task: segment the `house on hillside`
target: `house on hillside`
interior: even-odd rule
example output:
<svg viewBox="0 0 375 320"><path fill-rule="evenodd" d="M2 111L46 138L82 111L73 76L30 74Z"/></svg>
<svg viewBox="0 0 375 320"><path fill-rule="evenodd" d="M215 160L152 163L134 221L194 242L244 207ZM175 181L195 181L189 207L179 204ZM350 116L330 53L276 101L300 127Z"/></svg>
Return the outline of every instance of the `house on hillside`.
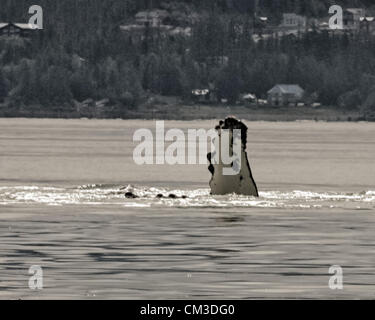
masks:
<svg viewBox="0 0 375 320"><path fill-rule="evenodd" d="M361 17L365 17L366 14L364 9L360 8L349 8L344 10L343 15L343 19L344 29L351 30L359 30L360 28L360 21Z"/></svg>
<svg viewBox="0 0 375 320"><path fill-rule="evenodd" d="M200 103L207 104L217 102L217 91L214 87L212 83L211 85L210 83L209 88L203 89L196 89L192 90L191 95L191 99L194 103L198 104Z"/></svg>
<svg viewBox="0 0 375 320"><path fill-rule="evenodd" d="M279 85L275 85L272 89L268 91L268 103L271 105L279 106L283 105L296 104L301 101L304 95L304 91L299 85L291 84L277 84Z"/></svg>
<svg viewBox="0 0 375 320"><path fill-rule="evenodd" d="M210 100L210 90L208 89L193 89L191 93L192 101L195 103L202 103L209 102Z"/></svg>
<svg viewBox="0 0 375 320"><path fill-rule="evenodd" d="M141 25L153 27L158 27L164 24L164 20L169 16L169 13L165 10L156 9L154 10L144 11L138 12L135 16L136 24Z"/></svg>
<svg viewBox="0 0 375 320"><path fill-rule="evenodd" d="M247 94L242 94L240 97L240 101L244 103L247 106L249 106L257 104L258 100L255 94L249 93L245 93Z"/></svg>
<svg viewBox="0 0 375 320"><path fill-rule="evenodd" d="M307 18L303 16L298 15L294 13L284 13L283 16L282 22L280 26L281 28L290 29L295 29L299 30L301 29L305 29L307 25Z"/></svg>
<svg viewBox="0 0 375 320"><path fill-rule="evenodd" d="M30 36L34 32L38 31L37 27L31 24L19 23L11 23L13 22L7 23L1 23L0 21L0 36L17 36L26 37Z"/></svg>
<svg viewBox="0 0 375 320"><path fill-rule="evenodd" d="M153 35L160 38L164 38L168 37L171 39L178 37L189 37L192 35L192 31L191 27L185 27L177 26L169 24L170 22L170 15L168 11L159 9L155 9L153 10L143 11L139 12L134 16L134 20L131 23L120 26L120 30L133 42L139 42L145 39L146 34Z"/></svg>

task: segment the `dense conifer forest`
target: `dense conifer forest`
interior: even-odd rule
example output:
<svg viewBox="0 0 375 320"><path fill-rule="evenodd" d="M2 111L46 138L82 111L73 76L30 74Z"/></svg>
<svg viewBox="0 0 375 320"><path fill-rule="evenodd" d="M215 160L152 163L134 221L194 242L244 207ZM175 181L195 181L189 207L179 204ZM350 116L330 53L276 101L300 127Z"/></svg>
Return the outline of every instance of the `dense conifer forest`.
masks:
<svg viewBox="0 0 375 320"><path fill-rule="evenodd" d="M51 112L74 111L79 103L88 99L98 100L107 99L118 108L117 116L123 111L136 109L153 95L178 97L182 101L189 101L192 89L214 87L217 92L218 100L223 99L234 105L241 93L251 92L264 99L268 90L278 83L297 83L306 90L306 97L337 108L375 110L375 35L352 36L344 33L337 34L313 31L294 37L269 38L255 42L251 35L257 32L255 16L268 16L270 24L278 25L284 12L293 12L313 18L328 18L328 8L333 4L340 4L346 7L362 7L373 13L373 1L289 0L259 0L255 7L255 0L68 0L62 1L38 0L44 14L44 29L35 33L31 38L0 36L0 104L9 113L24 108L37 108ZM191 36L177 35L173 38L145 28L139 40L135 40L119 27L133 23L136 12L158 8L165 10L170 14L169 24L183 28L191 28ZM1 0L0 22L18 22L27 23L30 16L28 9L36 1L22 0ZM212 57L227 57L226 63L210 63Z"/></svg>

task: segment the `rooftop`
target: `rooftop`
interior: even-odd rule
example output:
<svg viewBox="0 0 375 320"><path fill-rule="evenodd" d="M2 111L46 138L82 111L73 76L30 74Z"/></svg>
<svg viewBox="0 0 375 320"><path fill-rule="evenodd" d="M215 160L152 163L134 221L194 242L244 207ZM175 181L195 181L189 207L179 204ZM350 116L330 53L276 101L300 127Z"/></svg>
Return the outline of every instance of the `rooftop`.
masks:
<svg viewBox="0 0 375 320"><path fill-rule="evenodd" d="M156 10L145 11L141 11L136 14L135 16L137 19L142 18L164 18L168 16L168 12L165 10L156 9Z"/></svg>
<svg viewBox="0 0 375 320"><path fill-rule="evenodd" d="M298 85L294 84L279 84L275 86L270 90L267 92L273 94L271 93L281 92L287 94L301 94L305 91Z"/></svg>
<svg viewBox="0 0 375 320"><path fill-rule="evenodd" d="M346 11L351 13L354 14L362 14L364 11L364 9L360 8L349 8L347 9L346 10Z"/></svg>
<svg viewBox="0 0 375 320"><path fill-rule="evenodd" d="M9 26L9 25L13 25L21 29L26 30L34 30L38 28L36 26L32 24L22 23L6 23L0 22L0 29L2 29Z"/></svg>

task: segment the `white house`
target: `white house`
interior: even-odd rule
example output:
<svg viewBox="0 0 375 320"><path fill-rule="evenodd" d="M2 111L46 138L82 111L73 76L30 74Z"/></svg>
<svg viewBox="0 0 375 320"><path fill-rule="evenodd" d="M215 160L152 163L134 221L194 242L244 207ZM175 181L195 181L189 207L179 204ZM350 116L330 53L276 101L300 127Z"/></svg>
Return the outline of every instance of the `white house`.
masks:
<svg viewBox="0 0 375 320"><path fill-rule="evenodd" d="M272 89L268 91L268 103L271 105L277 105L275 106L281 105L296 104L301 101L304 95L304 91L299 85L291 84L277 84L279 85L275 85Z"/></svg>

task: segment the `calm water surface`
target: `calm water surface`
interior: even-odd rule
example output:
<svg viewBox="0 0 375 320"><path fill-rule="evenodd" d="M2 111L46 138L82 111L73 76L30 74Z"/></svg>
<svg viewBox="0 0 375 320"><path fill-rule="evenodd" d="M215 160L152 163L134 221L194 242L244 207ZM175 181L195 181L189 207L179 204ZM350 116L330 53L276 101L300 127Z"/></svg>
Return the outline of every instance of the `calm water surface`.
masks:
<svg viewBox="0 0 375 320"><path fill-rule="evenodd" d="M136 166L133 160L133 132L139 128L156 128L153 121L0 119L0 299L44 299L48 298L89 299L119 298L123 299L204 298L222 299L233 298L329 298L375 298L375 123L324 123L306 122L284 123L249 122L248 150L254 175L261 193L259 199L232 195L217 197L209 196L208 182L211 176L205 166ZM333 291L328 288L328 268L338 264L344 269L344 291ZM28 287L30 265L42 265L44 273L44 290L32 292ZM167 128L212 128L218 121L171 122L166 122ZM187 199L154 199L158 193L186 195ZM124 199L124 190L131 190L141 197L137 199Z"/></svg>

